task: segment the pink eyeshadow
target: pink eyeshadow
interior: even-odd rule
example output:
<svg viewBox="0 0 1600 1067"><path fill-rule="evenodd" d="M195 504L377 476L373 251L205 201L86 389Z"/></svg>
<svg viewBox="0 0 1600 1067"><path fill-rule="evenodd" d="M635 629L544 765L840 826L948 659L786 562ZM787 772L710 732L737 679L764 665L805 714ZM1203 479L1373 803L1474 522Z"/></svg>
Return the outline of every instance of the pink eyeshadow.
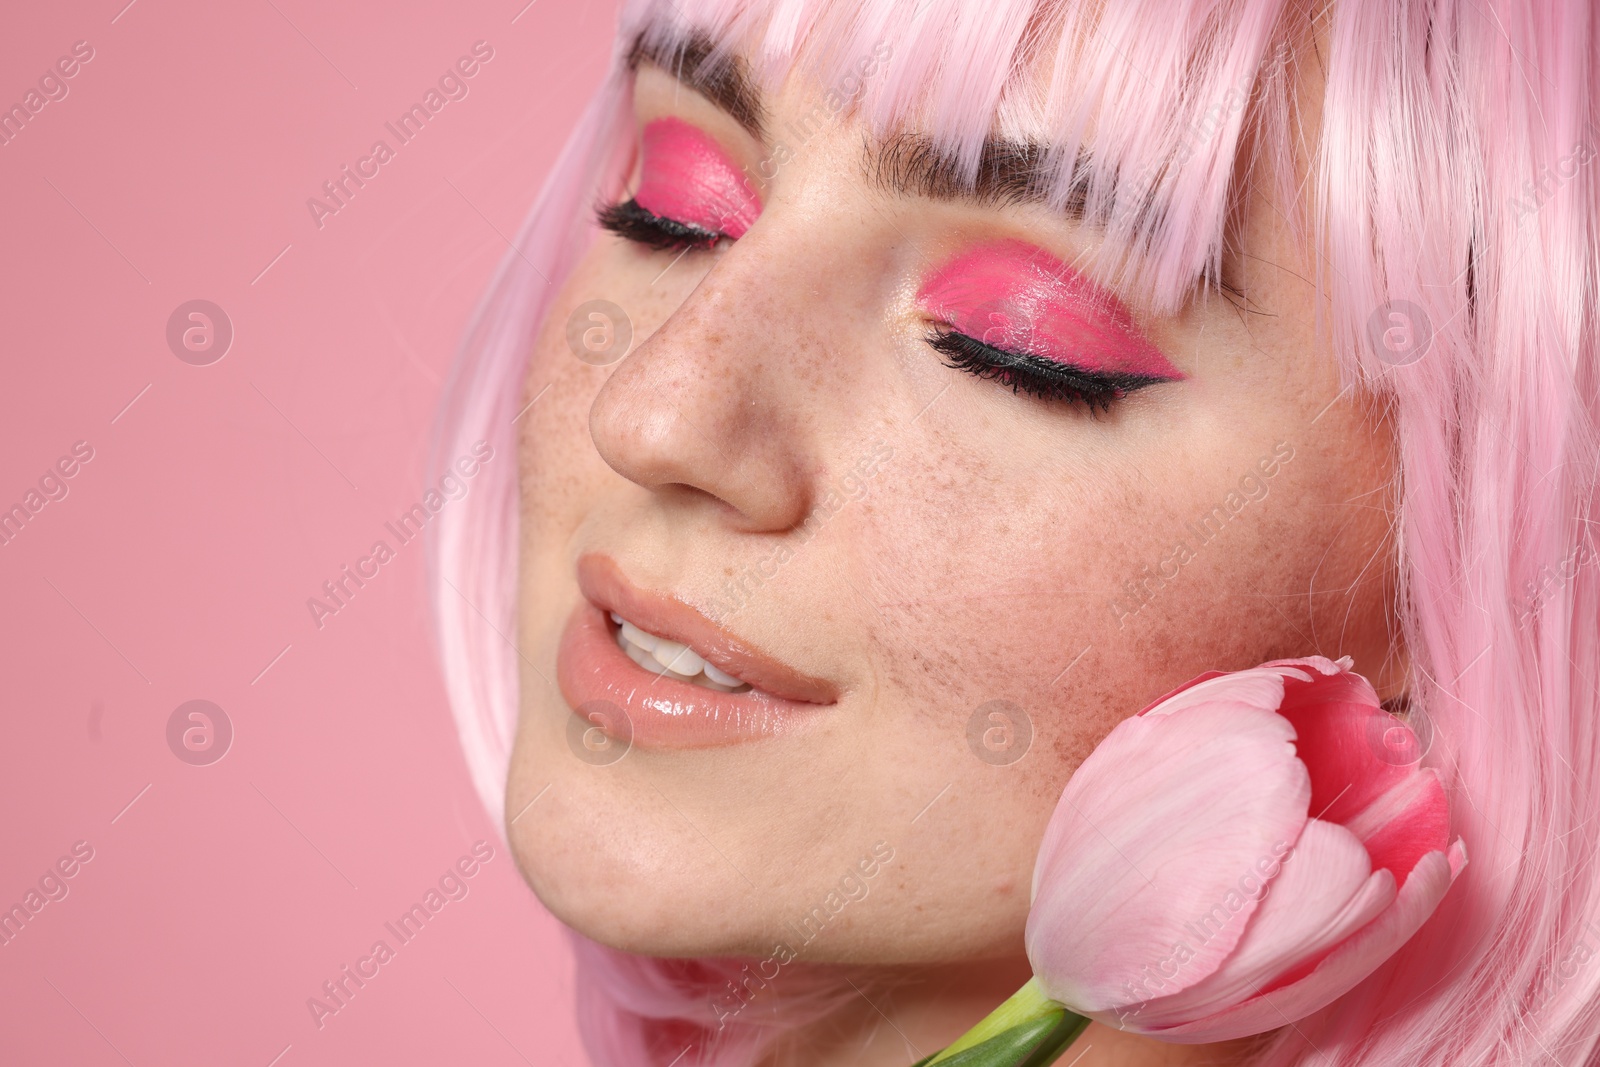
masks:
<svg viewBox="0 0 1600 1067"><path fill-rule="evenodd" d="M1118 372L1168 380L1185 378L1138 329L1122 302L1043 250L1016 239L990 242L965 251L929 277L918 294L918 306L956 331L1008 352L1045 358L1091 372Z"/></svg>
<svg viewBox="0 0 1600 1067"><path fill-rule="evenodd" d="M642 133L641 181L634 198L640 206L657 215L735 239L743 235L759 215L760 201L741 171L706 133L674 117L648 122Z"/></svg>

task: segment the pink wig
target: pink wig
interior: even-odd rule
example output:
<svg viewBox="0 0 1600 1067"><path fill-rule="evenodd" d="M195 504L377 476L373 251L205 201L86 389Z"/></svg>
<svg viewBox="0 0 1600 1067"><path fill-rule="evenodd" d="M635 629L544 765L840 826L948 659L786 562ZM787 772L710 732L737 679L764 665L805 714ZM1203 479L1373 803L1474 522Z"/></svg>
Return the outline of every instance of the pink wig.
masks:
<svg viewBox="0 0 1600 1067"><path fill-rule="evenodd" d="M479 309L445 394L434 461L441 467L481 438L513 457L529 345L550 300L593 236L589 206L618 187L633 159L626 53L641 33L668 50L694 35L747 52L755 78L770 89L795 67L825 86L843 85L857 59L885 45L891 58L853 97L858 114L879 134L914 128L973 176L987 134L1047 127L1052 139L1044 173L1058 204L1077 203L1106 240L1092 269L1172 310L1201 282L1214 282L1230 216L1250 176L1271 178L1317 255L1331 341L1347 382L1380 399L1399 445L1396 552L1413 721L1433 740L1428 759L1444 771L1473 861L1439 912L1394 960L1329 1009L1282 1031L1259 1053L1259 1064L1396 1067L1600 1062L1600 776L1600 589L1590 531L1597 487L1597 299L1600 196L1594 159L1600 20L1588 0L1191 0L627 0L611 77L590 105ZM518 505L514 464L492 464L489 484L431 526L431 580L447 688L474 783L493 814L501 813L518 705L515 636ZM790 1028L835 1004L828 970L813 968L718 1032L711 1004L739 976L740 960L659 960L618 953L578 938L581 1025L598 1065L749 1064ZM1391 307L1401 307L1427 345L1400 359L1379 344ZM1292 89L1308 65L1326 75L1320 125L1296 111ZM1310 159L1312 189L1295 181L1293 159Z"/></svg>

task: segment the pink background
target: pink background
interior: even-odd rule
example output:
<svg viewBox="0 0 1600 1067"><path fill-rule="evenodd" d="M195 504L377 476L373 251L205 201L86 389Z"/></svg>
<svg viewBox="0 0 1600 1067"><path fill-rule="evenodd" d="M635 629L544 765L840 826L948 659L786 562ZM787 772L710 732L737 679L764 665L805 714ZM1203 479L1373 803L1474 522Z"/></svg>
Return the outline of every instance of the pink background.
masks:
<svg viewBox="0 0 1600 1067"><path fill-rule="evenodd" d="M431 646L421 543L409 544L319 630L305 602L386 534L382 525L420 499L428 428L450 356L472 307L607 61L614 6L566 0L464 0L326 5L290 0L221 5L182 0L12 5L0 43L0 105L15 102L80 39L95 55L0 153L4 220L4 387L0 391L0 509L9 509L80 439L95 455L0 553L4 730L0 761L0 908L16 903L75 841L88 840L95 855L0 953L0 1062L8 1064L578 1064L567 950L499 844L461 766ZM365 954L395 920L478 838L496 842L496 857L336 1014L317 1027L305 1001ZM320 230L305 202L388 133L384 129L481 38L495 57ZM182 363L166 345L168 316L196 297L221 305L236 331L225 357L208 367ZM192 698L219 704L236 732L224 759L204 767L180 762L166 742L168 716Z"/></svg>

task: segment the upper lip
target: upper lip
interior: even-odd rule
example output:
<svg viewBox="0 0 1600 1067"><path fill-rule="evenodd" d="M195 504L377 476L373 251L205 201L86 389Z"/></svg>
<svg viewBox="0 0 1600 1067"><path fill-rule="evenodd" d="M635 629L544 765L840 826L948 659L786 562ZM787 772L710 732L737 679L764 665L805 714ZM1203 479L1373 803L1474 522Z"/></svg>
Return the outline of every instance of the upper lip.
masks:
<svg viewBox="0 0 1600 1067"><path fill-rule="evenodd" d="M836 703L839 689L825 681L805 675L755 647L680 600L639 589L625 578L618 564L608 556L589 552L577 560L577 580L583 596L602 610L618 614L646 632L689 646L707 661L758 690L783 699L818 704Z"/></svg>

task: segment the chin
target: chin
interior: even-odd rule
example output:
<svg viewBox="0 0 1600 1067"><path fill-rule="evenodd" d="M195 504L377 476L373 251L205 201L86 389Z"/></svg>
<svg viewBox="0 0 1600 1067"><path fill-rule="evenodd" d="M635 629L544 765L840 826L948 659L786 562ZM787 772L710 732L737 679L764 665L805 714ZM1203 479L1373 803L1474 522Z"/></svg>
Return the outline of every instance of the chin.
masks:
<svg viewBox="0 0 1600 1067"><path fill-rule="evenodd" d="M634 954L662 957L743 956L758 954L771 947L771 939L743 929L739 917L723 910L715 921L710 917L718 913L695 898L695 886L639 874L633 882L609 880L588 873L565 870L538 875L519 853L518 861L532 890L547 909L569 929L605 946ZM680 901L677 905L663 906L665 901Z"/></svg>
<svg viewBox="0 0 1600 1067"><path fill-rule="evenodd" d="M580 783L562 782L562 799L556 799L557 788L539 802L537 823L524 816L511 826L511 849L524 879L549 912L575 932L611 948L650 956L746 955L771 948L760 916L751 915L748 887L711 851L714 867L700 858L709 851L704 841L664 830L632 803L608 789L583 789Z"/></svg>

